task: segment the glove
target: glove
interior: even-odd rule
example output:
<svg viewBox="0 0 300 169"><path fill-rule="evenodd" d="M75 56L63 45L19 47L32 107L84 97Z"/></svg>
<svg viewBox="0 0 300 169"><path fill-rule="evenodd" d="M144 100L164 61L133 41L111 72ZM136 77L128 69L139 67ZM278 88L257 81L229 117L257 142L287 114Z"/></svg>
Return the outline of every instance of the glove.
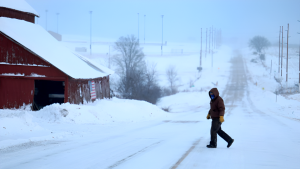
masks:
<svg viewBox="0 0 300 169"><path fill-rule="evenodd" d="M220 116L219 120L221 123L224 122L224 117L222 116Z"/></svg>
<svg viewBox="0 0 300 169"><path fill-rule="evenodd" d="M208 114L206 118L209 119L210 119L210 114Z"/></svg>

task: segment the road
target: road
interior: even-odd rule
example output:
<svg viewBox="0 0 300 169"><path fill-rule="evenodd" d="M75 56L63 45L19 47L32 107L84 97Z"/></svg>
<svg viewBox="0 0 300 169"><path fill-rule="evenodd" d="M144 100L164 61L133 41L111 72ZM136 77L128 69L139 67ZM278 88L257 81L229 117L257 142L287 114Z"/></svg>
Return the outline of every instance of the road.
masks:
<svg viewBox="0 0 300 169"><path fill-rule="evenodd" d="M95 125L93 134L87 134L79 138L56 142L37 143L27 147L21 146L12 150L0 151L0 169L29 168L89 168L112 169L126 168L127 169L154 169L167 168L176 169L211 168L223 168L238 169L247 168L251 169L256 168L276 168L280 169L285 168L299 168L300 148L300 122L261 111L259 107L255 107L250 97L248 69L241 56L238 55L231 60L232 65L229 80L224 91L220 93L225 101L226 109L225 121L222 125L223 130L236 140L231 147L227 148L227 143L219 137L218 140L218 148L214 149L209 149L205 147L210 142L210 120L206 120L206 116L207 108L199 108L180 114L172 119L164 121L155 121L144 123L134 124L123 124L110 128L103 128Z"/></svg>

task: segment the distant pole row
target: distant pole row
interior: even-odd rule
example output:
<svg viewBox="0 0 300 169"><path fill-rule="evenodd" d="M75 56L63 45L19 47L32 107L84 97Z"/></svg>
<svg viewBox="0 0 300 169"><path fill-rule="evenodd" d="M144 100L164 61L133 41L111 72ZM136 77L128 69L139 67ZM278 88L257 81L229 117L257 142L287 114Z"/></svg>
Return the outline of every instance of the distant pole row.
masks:
<svg viewBox="0 0 300 169"><path fill-rule="evenodd" d="M279 60L278 62L281 68L280 70L281 78L282 76L282 72L283 56L283 26L280 26L279 37ZM286 59L286 82L288 82L288 57L289 49L288 51L289 37L290 37L289 34L289 24L287 24L287 33L286 37L287 41L286 43L287 45L286 56L287 54ZM299 83L298 81L299 89L299 93L300 91L300 40L299 43ZM281 35L281 43L280 40L280 33ZM281 45L281 50L280 47L280 43ZM297 21L300 22L300 20ZM300 34L299 31L298 34ZM279 73L279 68L278 71Z"/></svg>
<svg viewBox="0 0 300 169"><path fill-rule="evenodd" d="M214 29L213 26L209 28L209 31L207 27L206 30L206 37L205 42L206 40L205 51L205 58L207 54L207 52L212 54L212 61L211 63L213 68L213 50L218 48L221 44L221 30ZM201 29L201 41L200 58L200 67L202 67L202 27ZM208 51L207 49L208 47Z"/></svg>
<svg viewBox="0 0 300 169"><path fill-rule="evenodd" d="M279 65L281 65L281 78L282 76L282 67L283 51L283 25L280 29L279 36ZM286 42L287 46L287 51L286 55L287 53L286 60L286 82L288 82L288 47L289 31L289 23L287 26L287 44ZM281 44L281 56L280 53L280 33L282 37ZM281 64L280 62L281 59Z"/></svg>
<svg viewBox="0 0 300 169"><path fill-rule="evenodd" d="M90 15L90 54L91 56L92 44L92 11L89 11ZM163 16L165 15L161 15L162 21L162 35L161 50L161 55L163 55ZM144 15L144 43L145 45L145 40L146 24L146 15ZM48 32L48 20L47 18L48 10L45 10L46 14L46 29ZM138 15L138 42L140 42L139 39L140 41L139 34L139 13L137 13ZM58 28L59 14L61 13L56 13L57 17L57 31L56 31L58 34L58 30L59 26Z"/></svg>

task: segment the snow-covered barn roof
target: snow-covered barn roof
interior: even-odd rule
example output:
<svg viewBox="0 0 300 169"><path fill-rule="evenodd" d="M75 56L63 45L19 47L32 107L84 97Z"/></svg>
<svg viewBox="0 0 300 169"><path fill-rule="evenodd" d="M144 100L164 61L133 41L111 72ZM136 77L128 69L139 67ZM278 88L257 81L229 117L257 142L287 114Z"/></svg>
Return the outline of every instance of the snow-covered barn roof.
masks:
<svg viewBox="0 0 300 169"><path fill-rule="evenodd" d="M46 30L39 25L28 22L21 20L8 18L4 17L0 17L0 32L1 32L10 38L16 41L28 49L32 52L39 56L66 74L73 78L78 79L90 79L102 77L109 75L115 72L103 66L92 61L85 57L73 52L64 46L47 32Z"/></svg>
<svg viewBox="0 0 300 169"><path fill-rule="evenodd" d="M3 7L13 9L19 11L33 14L37 16L39 16L37 12L24 0L0 0L0 7Z"/></svg>

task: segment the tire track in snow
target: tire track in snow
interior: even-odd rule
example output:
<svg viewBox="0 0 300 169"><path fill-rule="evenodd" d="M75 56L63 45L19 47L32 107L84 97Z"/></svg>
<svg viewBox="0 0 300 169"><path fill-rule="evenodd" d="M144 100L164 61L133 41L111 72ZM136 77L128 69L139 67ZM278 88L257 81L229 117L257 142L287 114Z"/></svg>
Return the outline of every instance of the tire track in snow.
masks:
<svg viewBox="0 0 300 169"><path fill-rule="evenodd" d="M172 169L176 169L181 163L190 153L191 152L192 152L194 148L198 145L202 138L203 137L200 138L193 143L193 144L188 151L187 150L185 154L183 154L183 156L170 168Z"/></svg>
<svg viewBox="0 0 300 169"><path fill-rule="evenodd" d="M159 141L159 142L154 143L134 153L130 155L125 158L122 158L124 159L118 161L112 165L106 168L108 169L112 169L119 166L121 164L125 162L135 156L143 152L145 152L145 150L158 144L163 141Z"/></svg>

